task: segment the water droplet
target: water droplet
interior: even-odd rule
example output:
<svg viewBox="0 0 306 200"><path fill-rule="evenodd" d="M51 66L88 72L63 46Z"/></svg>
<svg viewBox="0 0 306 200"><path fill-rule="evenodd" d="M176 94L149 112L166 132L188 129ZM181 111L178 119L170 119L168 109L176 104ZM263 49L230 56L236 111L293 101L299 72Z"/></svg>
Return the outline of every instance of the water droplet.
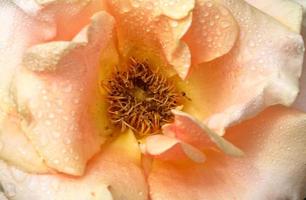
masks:
<svg viewBox="0 0 306 200"><path fill-rule="evenodd" d="M178 26L178 22L173 20L174 21L170 21L170 26L173 27L177 27Z"/></svg>
<svg viewBox="0 0 306 200"><path fill-rule="evenodd" d="M73 101L75 104L79 104L80 102L80 100L78 99L74 99L74 101Z"/></svg>
<svg viewBox="0 0 306 200"><path fill-rule="evenodd" d="M68 145L72 143L70 139L69 138L65 138L67 139L64 139L64 143Z"/></svg>
<svg viewBox="0 0 306 200"><path fill-rule="evenodd" d="M52 134L54 138L59 138L61 136L60 132L54 131Z"/></svg>
<svg viewBox="0 0 306 200"><path fill-rule="evenodd" d="M64 92L68 93L72 91L72 85L69 85L64 88Z"/></svg>
<svg viewBox="0 0 306 200"><path fill-rule="evenodd" d="M154 7L152 3L151 2L147 2L146 7L149 11L150 10Z"/></svg>
<svg viewBox="0 0 306 200"><path fill-rule="evenodd" d="M255 47L255 43L252 41L250 41L249 46L251 47Z"/></svg>
<svg viewBox="0 0 306 200"><path fill-rule="evenodd" d="M231 24L227 21L222 21L221 23L221 27L225 29L226 28L228 28Z"/></svg>
<svg viewBox="0 0 306 200"><path fill-rule="evenodd" d="M213 3L209 1L206 3L207 8L208 6L210 9L213 5Z"/></svg>
<svg viewBox="0 0 306 200"><path fill-rule="evenodd" d="M138 8L140 6L140 2L137 0L132 0L131 3L134 8Z"/></svg>
<svg viewBox="0 0 306 200"><path fill-rule="evenodd" d="M67 116L63 116L63 119L66 121L70 120L69 119Z"/></svg>
<svg viewBox="0 0 306 200"><path fill-rule="evenodd" d="M49 113L48 117L51 119L52 119L56 116L52 113Z"/></svg>
<svg viewBox="0 0 306 200"><path fill-rule="evenodd" d="M48 127L49 126L52 124L50 120L46 120L45 123Z"/></svg>

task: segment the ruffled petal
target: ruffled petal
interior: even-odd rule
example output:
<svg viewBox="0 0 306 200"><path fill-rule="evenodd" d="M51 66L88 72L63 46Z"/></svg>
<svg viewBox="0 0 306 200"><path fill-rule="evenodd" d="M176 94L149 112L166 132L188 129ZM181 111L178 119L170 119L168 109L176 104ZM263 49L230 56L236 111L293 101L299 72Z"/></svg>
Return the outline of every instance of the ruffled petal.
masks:
<svg viewBox="0 0 306 200"><path fill-rule="evenodd" d="M305 164L306 160L305 156L302 152L306 152L306 114L279 106L268 109L253 119L233 127L229 129L227 135L229 140L242 148L246 155L245 157L239 158L228 157L215 152L207 152L207 161L203 164L196 164L191 162L184 165L176 165L170 162L159 161L155 160L151 172L148 179L150 190L151 200L183 200L187 199L191 200L204 199L259 199L263 200L280 199L303 199L305 194L306 176L305 178L306 166Z"/></svg>
<svg viewBox="0 0 306 200"><path fill-rule="evenodd" d="M92 160L91 160L83 177L73 177L60 174L37 175L26 173L6 164L2 160L0 163L0 182L6 196L12 200L64 200L62 199L69 200L116 200L120 199L133 200L146 200L148 195L145 178L140 167L135 162L134 158L140 156L135 152L140 151L134 148L135 154L127 153L123 150L127 147L123 146L119 147L118 145L137 146L137 141L124 133L123 136L115 140L116 145L111 145L107 147Z"/></svg>
<svg viewBox="0 0 306 200"><path fill-rule="evenodd" d="M297 3L293 0L272 0L268 1L262 0L245 0L249 3L267 14L274 17L276 19L285 25L293 31L297 32L298 34L301 30L301 26L302 18L303 13L301 5Z"/></svg>
<svg viewBox="0 0 306 200"><path fill-rule="evenodd" d="M208 0L197 0L195 8L193 12L192 24L184 39L190 48L192 55L192 60L193 64L196 64L204 62L210 61L227 53L232 49L239 35L239 28L237 23L234 17L228 9L224 6L214 1Z"/></svg>
<svg viewBox="0 0 306 200"><path fill-rule="evenodd" d="M301 74L304 49L304 44L301 36L291 31L270 16L266 15L243 1L238 0L233 2L224 1L223 4L231 11L238 23L240 28L240 36L234 48L229 53L222 57L211 62L193 66L188 79L189 87L186 87L186 92L191 101L185 105L184 111L189 113L208 124L208 126L223 135L224 128L232 124L238 123L244 119L252 117L268 106L276 104L291 105L295 99L299 91L298 84L298 80Z"/></svg>
<svg viewBox="0 0 306 200"><path fill-rule="evenodd" d="M27 51L23 61L23 68L16 74L16 90L19 109L27 110L23 113L26 121L23 125L23 129L28 137L45 161L48 166L59 171L75 175L82 175L87 162L93 155L99 151L101 143L103 143L105 131L100 128L99 122L103 116L98 115L101 100L99 90L99 80L98 73L100 68L99 59L102 50L109 47L113 42L113 36L114 20L108 13L102 12L93 16L91 24L80 32L71 42L52 42L34 46Z"/></svg>
<svg viewBox="0 0 306 200"><path fill-rule="evenodd" d="M147 59L152 63L158 63L157 66L171 65L182 78L185 78L189 70L190 64L190 52L188 46L181 39L190 26L192 18L191 11L194 5L194 1L158 1L152 0L142 1L134 0L120 1L108 0L109 11L115 18L117 23L118 39L119 48L123 59L127 59L132 56L141 59ZM173 6L173 9L182 11L179 13L173 12L173 10L169 10L169 6Z"/></svg>
<svg viewBox="0 0 306 200"><path fill-rule="evenodd" d="M223 151L228 155L237 156L242 156L243 152L225 139L212 131L204 124L199 122L194 118L186 113L176 110L172 111L175 116L175 121L170 124L164 125L162 129L164 134L170 136L174 137L185 142L194 146L202 150L211 146L210 141L214 143Z"/></svg>
<svg viewBox="0 0 306 200"><path fill-rule="evenodd" d="M156 158L167 160L177 161L184 160L188 158L195 162L199 163L203 163L205 160L205 156L202 152L191 145L181 141L175 138L166 136L164 135L154 135L146 138L144 146L145 146L145 148L144 152L155 157Z"/></svg>

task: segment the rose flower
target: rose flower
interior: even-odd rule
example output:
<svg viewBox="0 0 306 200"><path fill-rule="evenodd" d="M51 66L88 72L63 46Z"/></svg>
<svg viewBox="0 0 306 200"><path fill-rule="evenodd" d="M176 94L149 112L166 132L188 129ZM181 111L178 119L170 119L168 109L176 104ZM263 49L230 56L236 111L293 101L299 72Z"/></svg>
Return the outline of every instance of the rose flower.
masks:
<svg viewBox="0 0 306 200"><path fill-rule="evenodd" d="M288 0L247 0L120 0L1 0L0 5L0 47L1 51L0 98L0 199L21 200L177 200L252 200L301 199L305 196L306 176L306 114L304 85L299 95L299 78L305 86L306 75L302 75L304 47L301 31L303 7L296 2ZM295 108L290 106L296 101Z"/></svg>

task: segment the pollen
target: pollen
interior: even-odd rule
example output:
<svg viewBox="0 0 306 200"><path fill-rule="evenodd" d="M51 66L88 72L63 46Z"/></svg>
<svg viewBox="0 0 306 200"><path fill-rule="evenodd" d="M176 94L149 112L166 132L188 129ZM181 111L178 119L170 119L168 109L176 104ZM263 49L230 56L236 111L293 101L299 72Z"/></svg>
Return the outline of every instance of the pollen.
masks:
<svg viewBox="0 0 306 200"><path fill-rule="evenodd" d="M107 92L107 99L109 106L107 111L111 122L117 127L118 127L123 131L128 128L132 129L138 137L142 137L153 134L159 133L162 125L173 121L174 117L171 111L181 104L183 94L177 91L173 83L160 73L151 69L148 63L144 62L139 62L132 58L131 58L126 69L122 71L118 70L114 72L108 82L102 84Z"/></svg>

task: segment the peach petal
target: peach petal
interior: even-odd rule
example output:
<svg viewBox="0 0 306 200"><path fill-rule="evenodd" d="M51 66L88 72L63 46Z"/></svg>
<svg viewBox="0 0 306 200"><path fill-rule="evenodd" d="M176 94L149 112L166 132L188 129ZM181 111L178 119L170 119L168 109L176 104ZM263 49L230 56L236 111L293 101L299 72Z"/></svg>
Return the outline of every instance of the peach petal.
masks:
<svg viewBox="0 0 306 200"><path fill-rule="evenodd" d="M249 3L267 14L272 16L279 21L288 27L293 31L297 32L298 34L301 30L301 26L302 18L303 13L302 6L294 1L290 0L272 0L268 1L262 0L245 0Z"/></svg>
<svg viewBox="0 0 306 200"><path fill-rule="evenodd" d="M208 139L212 141L223 151L228 155L237 156L242 156L244 153L240 149L236 147L225 139L212 131L204 124L198 121L194 118L186 113L176 110L172 111L175 116L175 120L173 123L165 125L162 130L165 135L168 135L176 138L194 146L200 149L204 149L210 145Z"/></svg>
<svg viewBox="0 0 306 200"><path fill-rule="evenodd" d="M194 147L177 139L163 135L154 135L146 138L145 143L145 153L150 154L148 155L153 155L154 157L166 160L184 160L186 157L197 163L203 163L205 160L205 155L200 151Z"/></svg>
<svg viewBox="0 0 306 200"><path fill-rule="evenodd" d="M150 0L146 1L139 1L135 0L127 1L118 1L108 0L109 12L116 18L117 25L119 49L123 58L127 58L131 56L148 59L151 63L157 60L164 65L171 65L182 78L185 78L189 70L190 64L190 52L188 46L181 39L190 26L192 16L190 12L185 12L188 14L182 14L187 16L181 19L175 19L167 17L161 10L162 2ZM190 9L189 1L187 1L186 8Z"/></svg>
<svg viewBox="0 0 306 200"><path fill-rule="evenodd" d="M247 153L245 157L238 158L228 157L215 152L206 152L207 160L202 166L191 162L180 165L162 161L155 161L148 179L151 197L152 200L175 200L222 199L259 199L263 200L278 199L303 199L305 196L305 187L306 181L305 176L306 168L305 161L305 156L302 152L306 152L306 114L284 107L279 106L268 109L253 119L233 127L229 129L227 135L229 140L243 149Z"/></svg>
<svg viewBox="0 0 306 200"><path fill-rule="evenodd" d="M243 1L238 0L233 3L226 1L222 1L225 6L231 11L238 23L240 28L240 36L232 50L227 54L211 62L193 66L187 79L189 86L186 93L192 100L184 106L184 111L190 113L198 119L205 122L210 128L216 131L221 135L224 133L224 128L253 116L268 106L277 104L290 105L294 102L299 90L298 85L298 80L301 74L304 50L304 44L300 35L291 31L277 21L254 8Z"/></svg>
<svg viewBox="0 0 306 200"><path fill-rule="evenodd" d="M13 167L8 165L2 161L0 161L0 182L7 197L12 200L64 200L111 200L115 199L138 200L146 200L148 196L148 191L144 176L140 167L136 165L133 159L131 161L130 153L126 154L124 150L125 146L118 147L118 143L129 146L135 146L136 138L127 137L124 134L123 138L119 137L115 142L115 146L110 145L100 153L93 159L90 162L84 176L80 177L74 177L61 174L53 174L39 175L26 173ZM137 157L136 153L133 157Z"/></svg>
<svg viewBox="0 0 306 200"><path fill-rule="evenodd" d="M232 49L239 35L239 28L237 23L234 17L228 9L224 6L220 4L215 1L209 0L197 0L195 8L193 14L192 25L189 30L184 37L184 39L190 48L192 53L192 62L195 64L210 61L227 53Z"/></svg>
<svg viewBox="0 0 306 200"><path fill-rule="evenodd" d="M99 129L96 123L97 117L104 117L102 116L95 116L95 112L93 106L99 106L100 97L99 95L99 81L97 75L100 67L99 60L101 49L107 48L112 41L112 36L114 25L114 20L109 14L102 12L93 16L92 23L70 42L51 42L32 47L25 56L24 61L24 68L17 73L16 82L18 106L28 110L27 120L24 124L23 128L27 136L43 158L48 166L62 172L74 175L81 175L84 171L87 162L93 155L99 151L101 143L106 139L102 136L104 133L104 129Z"/></svg>

